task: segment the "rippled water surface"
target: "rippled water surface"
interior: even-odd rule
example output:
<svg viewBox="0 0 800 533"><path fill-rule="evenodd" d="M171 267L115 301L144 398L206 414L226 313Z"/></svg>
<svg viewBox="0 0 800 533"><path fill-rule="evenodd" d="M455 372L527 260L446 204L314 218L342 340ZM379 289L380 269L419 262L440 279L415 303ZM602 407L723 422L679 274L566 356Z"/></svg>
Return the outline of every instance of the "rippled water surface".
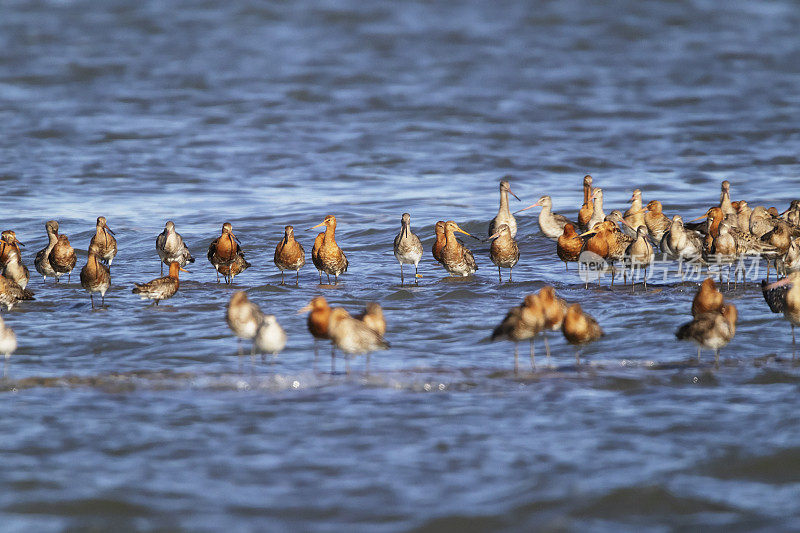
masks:
<svg viewBox="0 0 800 533"><path fill-rule="evenodd" d="M472 279L448 279L426 254L418 286L402 287L390 244L405 210L429 251L434 221L451 219L481 236L497 209L497 180L507 175L524 206L549 193L557 210L574 217L581 200L580 180L588 172L605 191L606 209L625 208L633 187L664 203L666 213L694 218L719 199L719 181L730 179L734 198L782 208L799 193L800 11L792 1L556 2L145 2L7 1L0 6L0 199L3 229L13 228L24 243L26 264L45 243L44 222L55 217L78 250L87 248L97 215L105 215L120 244L105 309L92 312L76 277L57 286L32 277L36 299L2 314L21 342L0 384L0 512L4 531L123 529L386 531L441 530L795 529L800 518L800 371L792 364L789 325L767 309L754 281L725 294L740 310L739 329L716 369L709 354L697 365L693 346L674 341L673 331L687 319L696 281L654 280L647 293L604 284L588 289L555 258L554 245L539 233L535 209L518 217L522 257L511 282L499 285L484 244L473 244L480 268ZM553 334L551 368L538 349L538 370L514 374L511 344L485 342L492 327L525 295L548 283L599 319L608 335L584 350L583 366L576 369L573 350ZM362 357L332 374L326 345L317 363L300 308L319 293L355 312L369 299L385 306L391 350L373 355L368 375ZM338 287L320 286L310 264L301 272L300 287L282 286L271 256L285 224L293 224L307 251L316 232L305 232L330 212L338 217L337 237L351 262ZM236 287L278 318L291 336L276 363L241 358L224 321L224 305ZM172 218L197 258L176 297L155 308L139 302L129 289L160 274L153 239ZM218 285L204 252L224 221L231 221L253 266L230 286Z"/></svg>

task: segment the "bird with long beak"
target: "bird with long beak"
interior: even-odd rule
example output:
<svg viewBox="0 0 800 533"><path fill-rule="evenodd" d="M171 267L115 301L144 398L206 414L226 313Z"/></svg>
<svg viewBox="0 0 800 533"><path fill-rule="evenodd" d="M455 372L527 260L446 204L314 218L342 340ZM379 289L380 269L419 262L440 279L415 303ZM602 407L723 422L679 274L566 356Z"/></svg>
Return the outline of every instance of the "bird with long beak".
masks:
<svg viewBox="0 0 800 533"><path fill-rule="evenodd" d="M497 215L490 223L488 231L489 236L495 234L501 224L506 224L509 228L512 237L515 237L517 230L517 224L515 219L509 208L509 204L508 195L510 194L519 201L519 197L511 191L509 181L503 180L499 182L500 199L499 210Z"/></svg>
<svg viewBox="0 0 800 533"><path fill-rule="evenodd" d="M511 235L510 228L505 224L500 224L495 233L488 238L492 241L490 248L490 259L498 268L499 282L502 282L501 268L509 268L509 281L512 281L513 268L519 260L520 256L519 246L516 241Z"/></svg>
<svg viewBox="0 0 800 533"><path fill-rule="evenodd" d="M693 260L701 256L703 251L703 239L696 231L690 230L684 227L683 220L680 215L674 215L671 222L669 230L664 235L660 243L660 250L680 263L678 268L682 270L683 262L687 260Z"/></svg>
<svg viewBox="0 0 800 533"><path fill-rule="evenodd" d="M644 221L653 242L660 243L665 232L669 230L672 221L663 213L663 208L661 202L654 200L648 202L644 216Z"/></svg>
<svg viewBox="0 0 800 533"><path fill-rule="evenodd" d="M55 246L58 240L58 235L59 225L57 221L51 220L46 223L45 226L48 237L48 245L43 249L38 251L35 258L34 264L36 271L40 273L43 277L44 281L46 281L47 276L56 277L56 273L50 264L49 259L49 254Z"/></svg>
<svg viewBox="0 0 800 533"><path fill-rule="evenodd" d="M725 304L721 311L712 311L696 315L693 320L680 326L676 333L676 339L681 340L690 340L698 345L697 359L699 363L700 359L701 348L712 349L715 353L715 362L719 364L719 351L731 341L735 335L738 312L736 306L732 304Z"/></svg>
<svg viewBox="0 0 800 533"><path fill-rule="evenodd" d="M536 207L542 207L538 220L539 226L542 233L550 239L557 240L559 236L563 234L564 227L569 223L577 226L564 216L556 213L552 213L552 198L546 195L541 197L537 202L514 213L518 213Z"/></svg>
<svg viewBox="0 0 800 533"><path fill-rule="evenodd" d="M545 326L544 310L537 294L529 294L524 299L521 305L511 308L500 324L495 327L491 335L491 341L502 340L508 340L514 342L514 371L517 375L519 368L518 343L526 340L530 340L530 353L531 367L535 371L534 337L544 330Z"/></svg>
<svg viewBox="0 0 800 533"><path fill-rule="evenodd" d="M792 359L796 360L796 350L795 327L800 325L800 272L792 272L786 277L770 284L762 279L762 293L772 312L775 313L783 313L785 318L790 322L792 333Z"/></svg>
<svg viewBox="0 0 800 533"><path fill-rule="evenodd" d="M562 325L562 332L565 338L568 342L576 347L576 365L580 365L580 356L582 347L587 344L595 341L602 337L604 333L596 320L588 314L584 312L579 304L576 303L569 306L566 311Z"/></svg>
<svg viewBox="0 0 800 533"><path fill-rule="evenodd" d="M217 281L219 284L219 274L222 273L226 283L232 283L234 276L239 274L251 266L245 259L245 255L240 246L239 241L232 230L232 225L227 222L223 224L220 237L213 240L209 246L207 256L212 265L217 273Z"/></svg>
<svg viewBox="0 0 800 533"><path fill-rule="evenodd" d="M306 263L303 246L295 240L293 226L287 225L285 228L285 233L283 238L277 245L274 255L274 263L279 269L281 273L281 285L284 285L284 270L296 270L296 285L299 285L299 271Z"/></svg>
<svg viewBox="0 0 800 533"><path fill-rule="evenodd" d="M71 272L75 267L77 260L77 256L74 249L71 245L67 236L63 234L59 234L55 245L50 252L48 259L51 267L55 272L57 282L64 273L68 274L68 283L71 279Z"/></svg>
<svg viewBox="0 0 800 533"><path fill-rule="evenodd" d="M319 284L322 285L322 280L323 266L319 258L319 250L322 245L325 235L325 231L319 233L316 237L313 245L311 254L312 262L318 271L319 277Z"/></svg>
<svg viewBox="0 0 800 533"><path fill-rule="evenodd" d="M403 213L401 217L401 227L400 231L396 236L393 243L393 252L401 267L401 285L404 284L403 264L413 264L415 268L415 284L420 276L418 272L418 266L423 254L423 247L421 241L417 235L412 232L411 227L411 217L409 213Z"/></svg>
<svg viewBox="0 0 800 533"><path fill-rule="evenodd" d="M582 237L597 234L588 240L586 249L596 254L612 263L611 268L612 276L611 284L612 288L615 278L615 270L613 263L623 261L629 245L633 243L634 239L624 234L612 220L606 220L595 225L592 230L581 235Z"/></svg>
<svg viewBox="0 0 800 533"><path fill-rule="evenodd" d="M715 312L721 312L724 304L724 299L722 293L717 290L716 285L713 279L709 277L702 282L700 287L693 300L691 310L693 316L697 316L704 313Z"/></svg>
<svg viewBox="0 0 800 533"><path fill-rule="evenodd" d="M132 292L140 295L141 299L149 299L154 301L156 307L160 301L170 298L178 291L180 285L179 280L179 271L189 272L182 268L178 262L171 263L168 276L158 278L143 284L134 283L135 287Z"/></svg>
<svg viewBox="0 0 800 533"><path fill-rule="evenodd" d="M116 234L108 227L106 218L101 216L96 219L96 232L90 242L89 249L95 248L98 258L110 266L117 253L117 242L114 236Z"/></svg>
<svg viewBox="0 0 800 533"><path fill-rule="evenodd" d="M590 229L588 225L593 213L593 206L592 195L593 191L592 187L593 179L591 175L586 175L583 180L583 192L584 198L583 203L578 213L577 227L582 231Z"/></svg>
<svg viewBox="0 0 800 533"><path fill-rule="evenodd" d="M307 320L307 327L314 340L314 346L315 362L318 356L318 340L331 340L328 331L328 326L332 309L328 304L325 298L321 296L317 296L312 299L308 305L298 310L298 314L309 312ZM331 356L331 372L335 372L335 347L332 345Z"/></svg>
<svg viewBox="0 0 800 533"><path fill-rule="evenodd" d="M163 277L163 265L169 266L172 262L178 262L183 268L189 263L194 263L195 261L188 249L181 236L175 229L175 225L173 221L166 221L164 230L156 237L156 249L161 261L161 274Z"/></svg>
<svg viewBox="0 0 800 533"><path fill-rule="evenodd" d="M558 238L556 251L558 256L565 264L565 270L568 270L568 262L577 262L584 247L584 240L576 233L574 225L570 223L565 225L563 234Z"/></svg>
<svg viewBox="0 0 800 533"><path fill-rule="evenodd" d="M432 248L432 254L436 261L443 265L442 258L442 251L446 243L445 225L445 221L437 221L435 225L435 239Z"/></svg>
<svg viewBox="0 0 800 533"><path fill-rule="evenodd" d="M442 250L442 263L447 271L452 275L459 275L465 277L474 274L478 269L472 252L456 239L455 232L464 234L479 240L479 239L459 227L457 223L453 221L447 221L445 224L446 243Z"/></svg>
<svg viewBox="0 0 800 533"><path fill-rule="evenodd" d="M0 269L8 263L10 257L15 254L21 259L21 247L24 247L24 244L18 240L14 231L10 230L5 230L0 236Z"/></svg>
<svg viewBox="0 0 800 533"><path fill-rule="evenodd" d="M736 213L736 210L732 204L730 196L730 185L729 181L725 180L721 183L720 203L719 208L721 209L724 216L732 215Z"/></svg>
<svg viewBox="0 0 800 533"><path fill-rule="evenodd" d="M2 276L12 280L18 284L23 289L25 289L30 279L30 274L28 269L21 261L19 254L14 253L10 255L5 265L2 269Z"/></svg>
<svg viewBox="0 0 800 533"><path fill-rule="evenodd" d="M328 284L330 284L330 275L334 275L335 279L335 284L338 284L338 276L347 271L348 265L349 264L345 254L338 245L335 238L335 232L337 223L334 215L327 215L321 223L309 228L309 231L321 226L325 226L324 236L321 244L317 250L316 255L317 260L315 263L322 272L325 272L328 277ZM312 260L314 255L312 251Z"/></svg>
<svg viewBox="0 0 800 533"><path fill-rule="evenodd" d="M109 267L102 263L100 254L96 246L90 245L88 252L87 262L82 269L80 273L81 286L90 294L91 306L94 310L93 293L101 293L101 308L104 307L104 296L110 285L110 271Z"/></svg>

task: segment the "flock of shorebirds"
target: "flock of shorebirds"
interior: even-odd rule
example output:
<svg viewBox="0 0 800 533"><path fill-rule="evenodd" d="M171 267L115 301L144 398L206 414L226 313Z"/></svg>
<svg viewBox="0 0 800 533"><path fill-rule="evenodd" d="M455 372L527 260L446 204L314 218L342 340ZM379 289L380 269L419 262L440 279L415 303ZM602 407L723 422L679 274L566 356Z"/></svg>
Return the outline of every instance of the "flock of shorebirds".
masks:
<svg viewBox="0 0 800 533"><path fill-rule="evenodd" d="M574 221L554 212L550 196L543 196L533 204L512 214L509 204L509 194L518 200L507 180L499 181L500 209L489 225L489 255L502 283L502 269L509 269L509 277L520 258L515 213L541 206L538 222L542 234L556 242L556 255L566 264L579 261L587 251L610 264L613 287L616 264L624 270L645 269L652 264L656 248L675 261L696 261L706 265L729 265L728 284L731 267L747 255L768 261L767 280L762 280L762 293L772 312L783 313L792 326L793 358L795 351L794 327L800 324L800 200L794 200L786 211L760 206L751 208L745 200L731 201L729 181L722 181L720 203L686 224L680 216L666 217L660 202L653 200L644 206L640 189L634 189L629 210L604 212L602 188L594 188L591 175L583 179L584 200ZM515 371L518 367L517 343L529 339L531 362L535 367L534 338L559 329L569 343L577 346L576 361L580 363L580 347L604 335L596 320L583 311L579 303L566 304L549 285L535 294L527 295L519 306L512 308L490 336L492 340L506 339L515 342ZM363 313L355 318L342 308L333 308L319 295L300 311L308 313L308 330L316 340L332 341L332 365L336 348L347 354L365 354L390 347L384 338L386 323L380 304L368 303ZM738 314L735 305L726 302L710 276L702 283L692 304L692 320L677 329L676 338L695 341L699 348L713 349L718 360L719 350L730 342L735 333ZM267 315L241 291L234 293L226 310L227 323L238 338L252 340L252 352L277 354L286 346L287 336L273 315ZM162 277L135 286L131 292L157 303L174 296L179 288L179 272L195 261L171 220L157 237L155 247L161 261ZM104 217L99 217L88 248L87 260L80 273L81 286L88 292L93 309L95 292L101 296L101 307L110 284L110 268L117 251L117 242ZM31 275L22 261L21 244L14 231L6 230L0 237L0 303L10 310L17 302L34 299L27 285ZM456 232L481 240L451 221L437 221L432 256L453 276L469 276L479 270L474 255L456 236ZM50 220L45 225L49 244L35 255L34 267L45 278L70 277L78 258L66 235L59 233L58 221ZM334 277L335 284L348 267L348 259L335 239L336 217L330 214L310 230L324 225L314 242L310 258L321 276ZM230 223L224 223L220 236L210 243L207 256L217 275L229 283L250 266ZM420 238L412 232L410 214L404 213L392 247L400 266L401 285L405 283L404 265L414 265L414 283L421 277L417 269L424 252ZM284 284L284 271L296 271L296 284L306 260L303 246L295 239L293 226L286 226L284 236L275 248L274 259ZM17 348L14 332L0 319L0 353L7 357ZM769 272L771 264L782 278L770 285ZM168 276L163 276L163 265L169 266ZM544 337L549 359L549 345Z"/></svg>

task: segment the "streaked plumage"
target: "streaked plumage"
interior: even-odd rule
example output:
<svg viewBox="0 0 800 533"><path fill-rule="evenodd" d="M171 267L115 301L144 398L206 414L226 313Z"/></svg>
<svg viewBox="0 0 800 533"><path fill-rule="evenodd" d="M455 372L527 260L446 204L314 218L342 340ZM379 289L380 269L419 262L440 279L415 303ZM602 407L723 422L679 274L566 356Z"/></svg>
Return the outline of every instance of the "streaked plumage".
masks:
<svg viewBox="0 0 800 533"><path fill-rule="evenodd" d="M576 364L580 364L580 347L586 344L597 340L605 334L596 320L588 314L584 312L579 304L576 303L569 306L566 311L562 325L562 332L566 340L571 344L576 346Z"/></svg>
<svg viewBox="0 0 800 533"><path fill-rule="evenodd" d="M577 262L584 247L584 241L576 232L573 224L566 224L562 235L558 237L557 246L557 254L560 259L565 262L565 270L568 270L568 262Z"/></svg>
<svg viewBox="0 0 800 533"><path fill-rule="evenodd" d="M457 240L455 236L455 232L459 232L478 239L462 229L453 221L446 221L445 226L446 243L442 251L442 263L447 271L452 275L459 275L465 277L474 274L478 268L474 258L473 253Z"/></svg>
<svg viewBox="0 0 800 533"><path fill-rule="evenodd" d="M519 365L518 358L518 343L525 340L530 340L530 352L531 366L535 370L534 343L534 338L545 329L545 319L543 307L537 294L528 294L520 305L511 308L499 325L495 327L490 337L492 341L503 340L508 340L515 343L514 358L514 369L517 374Z"/></svg>
<svg viewBox="0 0 800 533"><path fill-rule="evenodd" d="M502 277L501 268L507 268L510 270L509 275L509 281L512 281L513 272L513 268L519 260L520 256L519 246L516 241L512 236L509 228L506 224L502 224L497 227L497 232L490 236L492 240L490 248L490 259L498 268L499 281L502 282Z"/></svg>
<svg viewBox="0 0 800 533"><path fill-rule="evenodd" d="M165 277L158 278L146 283L136 285L132 292L140 295L141 299L153 299L156 306L161 301L172 297L178 290L180 285L179 280L179 271L188 272L181 267L177 261L170 264L169 275Z"/></svg>
<svg viewBox="0 0 800 533"><path fill-rule="evenodd" d="M95 249L99 258L110 266L117 253L117 242L114 236L114 232L108 227L106 218L101 216L96 219L96 233L91 239L89 247Z"/></svg>
<svg viewBox="0 0 800 533"><path fill-rule="evenodd" d="M792 333L793 360L796 359L796 350L795 327L800 325L800 272L792 272L787 276L771 284L768 284L762 280L762 293L772 312L777 313L783 313L784 317L790 322Z"/></svg>
<svg viewBox="0 0 800 533"><path fill-rule="evenodd" d="M185 267L189 263L194 263L195 260L189 251L181 236L175 229L175 225L173 221L167 221L164 229L156 238L155 247L161 262L161 272L163 276L163 265L169 265L173 262L178 262L181 267Z"/></svg>
<svg viewBox="0 0 800 533"><path fill-rule="evenodd" d="M690 340L698 345L698 361L700 360L700 348L712 349L715 353L715 360L719 361L719 350L728 344L734 338L738 313L734 304L725 304L721 311L706 312L695 316L693 320L682 325L676 332L676 338L680 340Z"/></svg>
<svg viewBox="0 0 800 533"><path fill-rule="evenodd" d="M36 271L42 275L45 281L46 281L47 276L55 277L56 273L50 264L49 259L50 253L58 240L58 235L59 225L57 221L51 220L46 223L45 226L48 237L48 242L47 246L38 252L35 258L34 264Z"/></svg>
<svg viewBox="0 0 800 533"><path fill-rule="evenodd" d="M336 242L335 233L337 222L334 215L327 215L321 223L314 226L309 229L313 229L324 225L325 229L324 236L321 244L317 251L317 264L322 268L320 269L328 275L328 282L330 275L334 275L334 282L338 285L338 276L347 271L349 263L345 254Z"/></svg>
<svg viewBox="0 0 800 533"><path fill-rule="evenodd" d="M24 289L12 280L0 276L0 305L5 305L7 310L11 310L18 302L25 300L34 300L33 292L27 289Z"/></svg>
<svg viewBox="0 0 800 533"><path fill-rule="evenodd" d="M648 230L650 236L653 242L660 243L666 231L670 229L672 222L663 212L662 204L658 201L655 200L648 202L646 211L644 215L645 224Z"/></svg>
<svg viewBox="0 0 800 533"><path fill-rule="evenodd" d="M418 236L411 231L411 218L409 213L404 213L401 217L401 227L400 231L396 236L393 243L393 252L401 267L401 284L404 284L403 264L413 264L415 267L415 284L419 276L418 271L418 266L423 254L423 246Z"/></svg>
<svg viewBox="0 0 800 533"><path fill-rule="evenodd" d="M19 257L21 262L21 247L24 247L24 244L18 240L14 231L10 230L5 230L0 235L0 268L6 265L10 257L15 254Z"/></svg>
<svg viewBox="0 0 800 533"><path fill-rule="evenodd" d="M63 234L59 234L55 245L50 252L48 258L51 267L55 272L57 282L64 273L68 274L68 282L71 278L71 272L77 264L77 256L67 236Z"/></svg>
<svg viewBox="0 0 800 533"><path fill-rule="evenodd" d="M14 281L24 289L26 288L30 278L29 270L21 261L19 254L15 252L9 255L4 267L2 269L2 275L5 277Z"/></svg>

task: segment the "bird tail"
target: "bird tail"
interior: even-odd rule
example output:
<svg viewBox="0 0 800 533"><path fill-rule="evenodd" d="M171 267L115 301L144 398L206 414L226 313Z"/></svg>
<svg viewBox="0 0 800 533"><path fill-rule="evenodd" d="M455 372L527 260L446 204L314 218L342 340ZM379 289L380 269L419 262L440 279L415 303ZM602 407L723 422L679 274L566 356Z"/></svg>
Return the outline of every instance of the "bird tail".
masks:
<svg viewBox="0 0 800 533"><path fill-rule="evenodd" d="M34 293L30 290L26 289L22 289L22 300L35 300L34 295Z"/></svg>
<svg viewBox="0 0 800 533"><path fill-rule="evenodd" d="M768 284L765 279L761 281L762 294L770 309L774 313L782 313L784 309L785 296L790 287L788 286L783 286L775 287L771 289L767 289Z"/></svg>
<svg viewBox="0 0 800 533"><path fill-rule="evenodd" d="M691 333L690 333L692 322L688 322L679 327L675 335L678 340L686 340L691 338Z"/></svg>

